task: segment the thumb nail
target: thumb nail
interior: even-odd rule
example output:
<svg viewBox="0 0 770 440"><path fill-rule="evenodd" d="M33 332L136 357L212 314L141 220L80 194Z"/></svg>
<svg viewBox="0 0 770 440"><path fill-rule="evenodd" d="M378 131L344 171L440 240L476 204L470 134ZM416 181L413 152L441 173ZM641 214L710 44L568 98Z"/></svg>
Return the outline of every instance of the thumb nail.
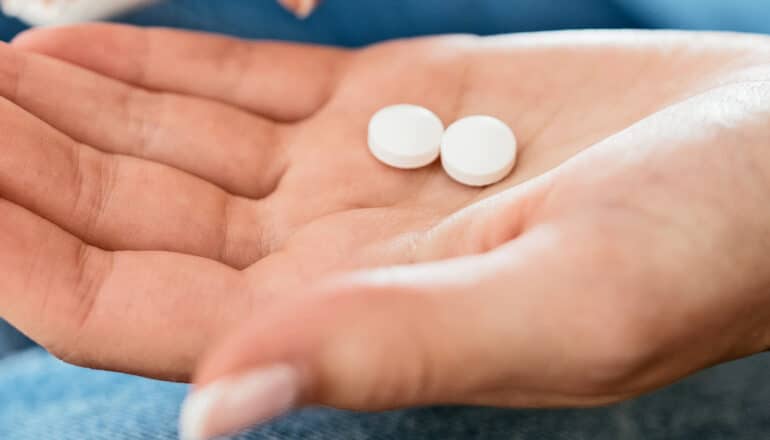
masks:
<svg viewBox="0 0 770 440"><path fill-rule="evenodd" d="M300 385L299 375L294 367L286 365L279 365L257 370L235 377L220 380L190 394L183 405L180 420L180 436L182 440L207 440L226 435L234 434L251 426L267 421L288 411L297 403Z"/></svg>

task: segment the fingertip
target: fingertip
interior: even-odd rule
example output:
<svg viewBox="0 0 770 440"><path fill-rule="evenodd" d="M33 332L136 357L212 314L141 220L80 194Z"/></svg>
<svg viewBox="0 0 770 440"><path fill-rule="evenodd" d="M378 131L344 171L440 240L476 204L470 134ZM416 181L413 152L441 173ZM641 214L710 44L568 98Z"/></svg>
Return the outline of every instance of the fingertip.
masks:
<svg viewBox="0 0 770 440"><path fill-rule="evenodd" d="M299 19L304 19L308 18L318 5L319 2L316 0L279 0L283 7L291 12Z"/></svg>
<svg viewBox="0 0 770 440"><path fill-rule="evenodd" d="M10 45L15 48L44 53L53 52L67 45L67 41L75 26L53 26L49 27L41 27L28 29L18 34L10 41Z"/></svg>
<svg viewBox="0 0 770 440"><path fill-rule="evenodd" d="M297 406L301 390L301 380L297 369L290 365L279 364L268 367L256 369L246 373L225 378L193 391L187 398L182 406L179 425L180 437L185 440L203 440L236 433L253 425L266 422L289 411Z"/></svg>
<svg viewBox="0 0 770 440"><path fill-rule="evenodd" d="M19 33L12 39L10 44L16 47L38 51L46 49L72 47L75 42L81 43L91 40L101 40L102 33L121 28L123 25L103 23L88 23L84 24L77 24L57 25L37 27L30 28Z"/></svg>
<svg viewBox="0 0 770 440"><path fill-rule="evenodd" d="M36 34L40 32L40 30L35 28L31 28L23 31L17 34L12 38L8 44L13 46L20 47L24 47L29 44L34 43L37 38Z"/></svg>
<svg viewBox="0 0 770 440"><path fill-rule="evenodd" d="M130 31L131 26L101 23L91 23L89 24L67 25L63 26L35 28L20 33L11 41L11 47L25 51L52 57L116 79L124 79L136 74L139 68L134 54L130 49L137 44L142 44L135 34Z"/></svg>

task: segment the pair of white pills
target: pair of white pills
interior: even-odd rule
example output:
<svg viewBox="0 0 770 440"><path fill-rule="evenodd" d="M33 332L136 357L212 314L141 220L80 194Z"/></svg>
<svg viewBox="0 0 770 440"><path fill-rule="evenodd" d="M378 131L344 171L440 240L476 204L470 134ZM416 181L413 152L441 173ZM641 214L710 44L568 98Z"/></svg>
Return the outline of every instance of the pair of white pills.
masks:
<svg viewBox="0 0 770 440"><path fill-rule="evenodd" d="M382 108L370 120L368 141L371 152L380 161L390 166L402 169L414 169L430 165L440 156L444 169L451 178L463 184L471 186L486 186L500 181L509 175L515 165L517 154L517 140L512 130L502 121L494 117L479 115L462 118L445 129L440 118L428 109L415 105L401 104Z"/></svg>

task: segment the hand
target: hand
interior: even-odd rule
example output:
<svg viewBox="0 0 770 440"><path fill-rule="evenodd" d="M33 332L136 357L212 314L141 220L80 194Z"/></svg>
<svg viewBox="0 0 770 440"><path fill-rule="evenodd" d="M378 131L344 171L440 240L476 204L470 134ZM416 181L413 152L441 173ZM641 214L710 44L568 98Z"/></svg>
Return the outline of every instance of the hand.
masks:
<svg viewBox="0 0 770 440"><path fill-rule="evenodd" d="M0 186L3 236L0 308L6 317L69 362L183 380L208 344L251 315L255 320L210 356L198 374L199 384L273 365L290 365L295 375L283 375L292 404L319 403L348 408L371 409L440 402L527 406L599 404L635 395L710 364L761 350L767 342L758 312L769 271L762 259L768 247L765 204L766 164L766 40L758 37L624 32L559 33L482 39L451 37L395 42L356 52L270 43L250 43L185 33L101 25L30 32L14 43L17 48L44 53L98 72L94 73L34 54L2 48L3 133L11 133L0 163ZM372 159L364 146L366 123L375 109L397 102L415 102L432 108L447 122L474 112L497 115L511 124L521 139L522 155L512 177L487 189L470 189L450 181L437 165L413 173L388 169ZM273 414L240 414L239 426ZM385 268L345 275L354 269Z"/></svg>
<svg viewBox="0 0 770 440"><path fill-rule="evenodd" d="M312 286L333 274L363 268L430 260L477 251L478 241L440 243L429 231L464 207L546 171L606 134L604 127L570 127L568 142L554 142L542 127L561 103L544 98L534 77L530 96L515 100L498 95L518 69L519 61L501 72L489 68L491 62L510 49L489 49L473 78L465 69L476 43L466 37L397 43L359 52L275 43L254 43L188 33L101 25L31 31L0 50L1 132L7 134L0 166L2 252L0 284L2 315L62 359L71 363L186 381L202 351L232 327L283 299L313 295ZM524 151L516 172L502 184L480 191L450 181L438 164L419 171L396 171L377 162L365 148L367 119L382 106L406 100L432 107L448 122L464 114L485 111L519 123L519 136L537 150ZM539 117L528 111L537 102ZM629 113L625 124L639 117ZM492 80L497 90L485 87Z"/></svg>
<svg viewBox="0 0 770 440"><path fill-rule="evenodd" d="M563 103L541 133L552 141L526 134L525 155L543 154L550 144L569 145L573 123L596 129L624 112L645 108L651 113L639 123L618 131L545 175L485 199L444 220L418 240L432 259L459 258L358 272L306 290L317 292L262 312L208 355L197 373L197 390L185 405L181 427L190 438L209 438L267 420L293 407L317 403L362 411L438 403L524 407L600 405L626 399L663 386L707 366L760 352L770 347L770 80L769 41L755 40L756 48L766 51L734 58L718 76L684 85L677 78L696 79L683 65L712 66L713 58L686 59L694 47L681 40L646 35L631 43L618 33L602 50L608 62L592 59L593 51L581 43L555 42L560 36L514 37L497 57L499 70L507 72L506 57L518 59L520 75L537 74L526 67L553 50L575 51L549 63L583 79L570 91L566 86L543 96ZM612 63L615 45L647 52L646 67ZM538 82L511 75L512 100L521 95L533 113L541 109L527 99ZM701 43L711 45L701 56L737 41L725 36ZM580 60L603 67L588 77L577 66ZM584 113L571 111L576 94L586 99ZM666 109L654 97L677 94ZM600 85L624 87L624 93L602 91ZM489 89L507 90L503 82L488 81ZM622 80L632 69L638 71L637 82ZM552 78L545 74L539 87L547 88ZM735 68L753 58L753 69ZM525 114L517 112L508 120L516 124ZM616 82L594 75L617 74ZM609 95L617 99L615 107L607 104ZM639 107L641 95L651 100ZM657 51L669 47L668 57Z"/></svg>

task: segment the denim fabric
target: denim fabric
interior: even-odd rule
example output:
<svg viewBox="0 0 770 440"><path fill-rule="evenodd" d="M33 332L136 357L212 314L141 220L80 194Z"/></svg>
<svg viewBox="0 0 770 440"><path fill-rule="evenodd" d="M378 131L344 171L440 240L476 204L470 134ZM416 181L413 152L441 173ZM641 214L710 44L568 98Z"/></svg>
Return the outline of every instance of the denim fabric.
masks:
<svg viewBox="0 0 770 440"><path fill-rule="evenodd" d="M766 379L770 366L770 355L762 355L709 370L659 392L625 403L606 408L583 410L510 410L463 407L449 408L424 408L369 414L315 408L297 412L236 438L240 440L329 440L336 439L359 440L644 440L670 439L687 440L758 440L770 437L770 413L767 409L770 398L770 382ZM0 439L25 440L104 440L175 439L178 409L187 386L152 381L124 375L80 369L57 362L40 350L34 349L0 361Z"/></svg>
<svg viewBox="0 0 770 440"><path fill-rule="evenodd" d="M0 359L14 352L32 345L31 341L20 334L7 324L0 320ZM0 374L2 374L1 370Z"/></svg>

